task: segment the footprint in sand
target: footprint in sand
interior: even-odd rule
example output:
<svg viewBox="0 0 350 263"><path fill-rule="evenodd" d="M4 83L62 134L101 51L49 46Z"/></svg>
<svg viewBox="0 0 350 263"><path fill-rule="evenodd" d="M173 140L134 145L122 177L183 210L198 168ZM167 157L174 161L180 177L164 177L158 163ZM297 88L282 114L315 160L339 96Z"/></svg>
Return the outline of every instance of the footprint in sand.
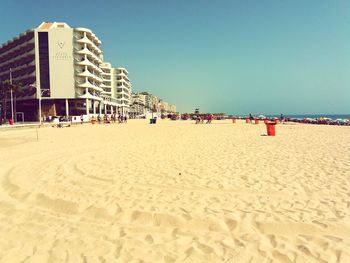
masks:
<svg viewBox="0 0 350 263"><path fill-rule="evenodd" d="M205 254L209 254L213 253L214 249L208 246L198 242L196 242L197 247L201 252Z"/></svg>
<svg viewBox="0 0 350 263"><path fill-rule="evenodd" d="M316 224L324 228L327 228L328 226L328 225L319 221L315 220L311 221L315 224Z"/></svg>
<svg viewBox="0 0 350 263"><path fill-rule="evenodd" d="M182 216L186 221L187 219L187 221L192 219L192 216L188 214L184 213L180 215Z"/></svg>
<svg viewBox="0 0 350 263"><path fill-rule="evenodd" d="M299 250L308 256L312 256L312 255L308 247L304 245L300 245L297 247L298 249Z"/></svg>
<svg viewBox="0 0 350 263"><path fill-rule="evenodd" d="M152 244L154 243L154 241L153 237L149 234L147 236L146 234L145 240L147 243Z"/></svg>
<svg viewBox="0 0 350 263"><path fill-rule="evenodd" d="M226 218L225 221L226 225L230 231L232 231L236 228L238 223L236 222L238 221L228 218Z"/></svg>
<svg viewBox="0 0 350 263"><path fill-rule="evenodd" d="M276 248L277 244L276 240L276 236L274 235L268 235L270 242L273 248Z"/></svg>
<svg viewBox="0 0 350 263"><path fill-rule="evenodd" d="M277 259L279 263L280 262L291 263L295 261L292 261L287 255L283 254L280 252L276 250L272 252L273 257Z"/></svg>

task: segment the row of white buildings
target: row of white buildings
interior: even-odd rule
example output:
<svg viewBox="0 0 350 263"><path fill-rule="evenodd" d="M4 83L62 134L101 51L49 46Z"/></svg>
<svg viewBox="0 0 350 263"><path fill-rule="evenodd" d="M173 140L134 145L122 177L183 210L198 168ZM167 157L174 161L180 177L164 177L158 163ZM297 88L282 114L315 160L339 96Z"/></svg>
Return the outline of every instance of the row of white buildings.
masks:
<svg viewBox="0 0 350 263"><path fill-rule="evenodd" d="M158 97L147 92L140 92L138 93L132 93L131 101L130 114L131 118L146 117L152 114L155 116L159 116L163 115L172 114L176 113L176 106L165 101L159 98Z"/></svg>
<svg viewBox="0 0 350 263"><path fill-rule="evenodd" d="M37 120L42 116L74 116L83 115L88 116L117 113L121 115L128 115L130 111L132 88L127 69L120 67L115 68L109 63L104 60L100 39L88 28L72 28L67 23L49 22L43 22L36 28L27 31L0 46L0 83L7 80L20 86L15 95L15 107L14 111L21 114L25 121Z"/></svg>

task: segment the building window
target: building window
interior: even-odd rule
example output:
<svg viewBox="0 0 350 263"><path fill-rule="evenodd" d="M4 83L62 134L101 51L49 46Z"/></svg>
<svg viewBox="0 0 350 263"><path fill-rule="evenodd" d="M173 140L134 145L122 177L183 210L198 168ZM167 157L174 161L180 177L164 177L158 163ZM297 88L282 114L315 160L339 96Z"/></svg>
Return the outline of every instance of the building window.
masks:
<svg viewBox="0 0 350 263"><path fill-rule="evenodd" d="M38 33L39 43L39 59L40 79L40 83L41 93L42 97L50 97L50 79L49 58L49 51L48 36L48 32L40 32Z"/></svg>

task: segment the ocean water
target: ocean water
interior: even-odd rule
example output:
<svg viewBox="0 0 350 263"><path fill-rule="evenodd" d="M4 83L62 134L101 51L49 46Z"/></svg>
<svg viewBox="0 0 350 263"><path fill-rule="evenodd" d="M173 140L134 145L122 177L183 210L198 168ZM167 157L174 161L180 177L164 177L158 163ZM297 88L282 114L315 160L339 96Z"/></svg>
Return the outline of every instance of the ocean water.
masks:
<svg viewBox="0 0 350 263"><path fill-rule="evenodd" d="M296 115L290 114L284 114L285 118L290 118L299 119L310 118L315 119L324 118L322 117L330 118L334 120L339 119L350 119L350 114L307 114L298 114L300 115L294 114ZM272 117L280 118L280 114L270 115L261 114L269 118L274 118ZM250 115L248 114L242 115L232 114L230 115L232 116L241 117L246 117ZM260 114L254 114L253 115L254 117L258 117Z"/></svg>
<svg viewBox="0 0 350 263"><path fill-rule="evenodd" d="M286 115L288 114L284 115L287 118L303 119L306 118L318 119L324 117L334 119L332 120L339 119L350 119L350 114L325 114L311 115L313 114L305 115ZM267 115L267 117L275 117L279 118L280 116L280 114L276 115Z"/></svg>

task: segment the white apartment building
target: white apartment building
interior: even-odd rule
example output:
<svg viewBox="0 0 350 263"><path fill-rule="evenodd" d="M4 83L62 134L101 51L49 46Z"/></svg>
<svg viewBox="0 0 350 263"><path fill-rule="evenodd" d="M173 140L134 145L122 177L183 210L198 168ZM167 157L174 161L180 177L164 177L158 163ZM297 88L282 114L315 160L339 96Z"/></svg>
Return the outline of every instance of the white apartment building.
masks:
<svg viewBox="0 0 350 263"><path fill-rule="evenodd" d="M36 28L27 31L0 46L0 81L9 80L11 71L13 83L19 83L24 89L16 95L16 110L24 113L24 120L38 120L39 116L85 115L89 116L93 115L116 112L121 108L123 114L127 114L129 109L131 88L127 70L123 68L113 69L110 64L103 62L103 53L101 49L101 42L91 30L86 28L71 28L67 23L49 22L43 22ZM41 105L41 112L38 111Z"/></svg>
<svg viewBox="0 0 350 263"><path fill-rule="evenodd" d="M104 107L105 111L107 114L111 114L119 112L119 107L121 106L119 102L116 98L116 87L115 70L110 63L106 62L103 63L99 65L103 72L102 71L102 75L103 82L101 86L103 90L102 95L101 95L104 101Z"/></svg>
<svg viewBox="0 0 350 263"><path fill-rule="evenodd" d="M132 118L136 118L140 117L145 116L146 112L145 106L144 95L132 93L131 105L130 110L130 114Z"/></svg>
<svg viewBox="0 0 350 263"><path fill-rule="evenodd" d="M116 89L115 96L118 102L119 107L118 112L122 115L128 115L130 111L131 100L132 86L132 85L128 77L129 73L126 69L122 67L117 67L119 68L115 68L114 75L114 76L116 83Z"/></svg>
<svg viewBox="0 0 350 263"><path fill-rule="evenodd" d="M145 105L149 112L159 112L159 110L160 110L158 105L159 101L158 97L155 96L147 92L141 92L138 94L141 94L145 96Z"/></svg>

